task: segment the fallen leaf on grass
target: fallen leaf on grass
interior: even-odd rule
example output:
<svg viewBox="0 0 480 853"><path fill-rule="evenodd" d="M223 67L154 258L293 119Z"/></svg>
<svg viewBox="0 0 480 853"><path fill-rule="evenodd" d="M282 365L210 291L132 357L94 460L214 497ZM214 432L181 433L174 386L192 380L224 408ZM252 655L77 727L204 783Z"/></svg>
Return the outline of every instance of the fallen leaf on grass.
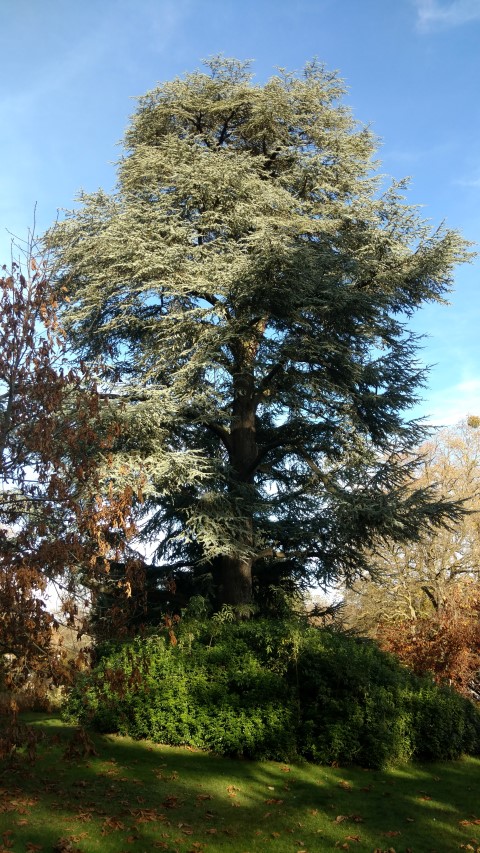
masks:
<svg viewBox="0 0 480 853"><path fill-rule="evenodd" d="M166 797L166 798L162 803L162 805L166 808L172 809L177 808L179 803L179 799L178 797L173 795L170 795Z"/></svg>
<svg viewBox="0 0 480 853"><path fill-rule="evenodd" d="M355 823L363 823L363 817L357 814L351 814L349 815L338 815L334 820L335 823L341 823L347 821L351 821Z"/></svg>
<svg viewBox="0 0 480 853"><path fill-rule="evenodd" d="M283 799L275 798L268 798L270 799L265 800L265 804L271 805L274 804L283 804L284 800Z"/></svg>
<svg viewBox="0 0 480 853"><path fill-rule="evenodd" d="M338 787L342 788L344 790L348 791L352 791L352 785L348 781L342 780L338 782Z"/></svg>
<svg viewBox="0 0 480 853"><path fill-rule="evenodd" d="M11 801L11 805L18 811L22 807L30 807L36 805L38 801L38 798L21 797L23 798L17 798Z"/></svg>
<svg viewBox="0 0 480 853"><path fill-rule="evenodd" d="M83 853L80 849L74 846L73 840L70 838L61 837L53 848L53 853Z"/></svg>
<svg viewBox="0 0 480 853"><path fill-rule="evenodd" d="M348 835L345 837L345 841L353 841L359 843L360 843L360 839L361 840L359 835Z"/></svg>
<svg viewBox="0 0 480 853"><path fill-rule="evenodd" d="M154 809L134 809L129 812L131 816L135 818L135 822L139 824L151 822L161 822L166 820L165 816L160 814Z"/></svg>
<svg viewBox="0 0 480 853"><path fill-rule="evenodd" d="M385 837L391 838L400 836L402 832L398 831L386 831L381 834Z"/></svg>
<svg viewBox="0 0 480 853"><path fill-rule="evenodd" d="M26 847L26 853L37 853L43 849L42 845L33 844L32 842L27 842Z"/></svg>
<svg viewBox="0 0 480 853"><path fill-rule="evenodd" d="M85 811L81 811L76 815L76 819L82 822L90 822L92 819L92 813L90 812Z"/></svg>
<svg viewBox="0 0 480 853"><path fill-rule="evenodd" d="M102 827L101 834L104 835L110 834L112 832L122 830L125 828L123 822L118 819L114 817L109 817L104 820Z"/></svg>

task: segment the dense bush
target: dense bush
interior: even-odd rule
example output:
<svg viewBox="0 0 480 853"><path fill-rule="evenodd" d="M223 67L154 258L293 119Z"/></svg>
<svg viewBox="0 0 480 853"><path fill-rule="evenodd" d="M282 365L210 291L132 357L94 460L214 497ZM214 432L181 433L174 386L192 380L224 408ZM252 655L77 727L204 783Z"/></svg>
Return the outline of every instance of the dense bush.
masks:
<svg viewBox="0 0 480 853"><path fill-rule="evenodd" d="M172 646L159 636L135 640L104 656L92 674L79 680L69 699L67 710L69 716L89 722L101 731L115 732L171 744L188 744L211 749L224 754L236 754L252 757L282 758L295 751L294 724L296 709L294 693L279 674L266 667L240 637L234 643L227 631L213 645L200 642Z"/></svg>
<svg viewBox="0 0 480 853"><path fill-rule="evenodd" d="M297 666L298 693L301 710L299 737L303 756L320 762L351 761L364 766L381 767L393 762L413 759L440 760L458 757L463 752L477 753L480 749L480 715L472 704L450 689L437 687L430 679L417 677L391 656L382 652L373 641L356 639L344 634L310 630L305 633Z"/></svg>
<svg viewBox="0 0 480 853"><path fill-rule="evenodd" d="M90 724L104 732L115 732L171 744L188 744L225 754L259 758L283 759L296 755L320 762L355 763L373 768L414 758L438 760L453 758L464 752L480 753L480 715L471 703L449 689L436 687L431 680L418 678L369 640L359 640L347 635L288 622L252 620L244 623L209 623L192 629L186 624L180 632L176 646L158 635L102 649L95 669L77 681L66 706L67 716Z"/></svg>

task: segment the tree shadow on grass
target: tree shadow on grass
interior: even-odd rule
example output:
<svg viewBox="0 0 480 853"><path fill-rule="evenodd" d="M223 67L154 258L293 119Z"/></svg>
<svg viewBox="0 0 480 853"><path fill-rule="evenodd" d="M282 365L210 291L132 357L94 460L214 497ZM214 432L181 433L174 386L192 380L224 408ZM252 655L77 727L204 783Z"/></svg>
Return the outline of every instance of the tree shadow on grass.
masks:
<svg viewBox="0 0 480 853"><path fill-rule="evenodd" d="M20 755L16 765L3 769L0 776L0 835L13 853L53 850L60 838L69 839L72 846L86 853L164 850L185 853L243 853L270 849L279 853L306 850L310 853L331 849L376 850L450 851L465 843L474 846L480 837L478 790L480 778L480 761L473 759L435 765L405 767L383 772L321 767L305 763L300 764L231 760L191 749L166 747L112 736L92 736L98 755L66 760L63 756L74 729L46 715L35 717L34 728L44 733L37 762L31 765Z"/></svg>

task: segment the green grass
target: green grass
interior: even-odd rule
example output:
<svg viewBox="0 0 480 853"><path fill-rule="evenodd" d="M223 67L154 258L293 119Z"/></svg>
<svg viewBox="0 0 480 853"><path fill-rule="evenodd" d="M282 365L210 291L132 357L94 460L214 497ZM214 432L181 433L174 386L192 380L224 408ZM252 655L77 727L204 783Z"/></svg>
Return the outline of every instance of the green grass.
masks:
<svg viewBox="0 0 480 853"><path fill-rule="evenodd" d="M0 853L33 853L53 850L61 838L71 841L63 844L63 851L78 849L85 853L148 853L159 849L171 853L233 853L319 851L338 849L424 853L480 848L480 760L470 758L436 765L408 766L387 771L367 771L357 768L331 768L305 764L235 761L188 749L165 747L113 736L92 736L99 756L67 761L62 756L74 730L50 715L30 714L24 718L44 735L35 764L21 754L12 766L0 765Z"/></svg>

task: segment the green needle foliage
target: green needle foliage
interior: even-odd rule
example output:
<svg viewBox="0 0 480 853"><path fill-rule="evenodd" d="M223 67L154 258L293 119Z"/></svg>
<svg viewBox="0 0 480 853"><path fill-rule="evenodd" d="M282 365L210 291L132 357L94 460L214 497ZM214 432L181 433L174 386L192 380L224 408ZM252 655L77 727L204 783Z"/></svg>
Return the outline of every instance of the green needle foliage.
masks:
<svg viewBox="0 0 480 853"><path fill-rule="evenodd" d="M113 488L128 481L142 487L143 538L156 542L155 564L165 573L196 574L210 582L218 604L249 606L253 594L273 585L289 589L305 583L353 576L364 567L363 551L379 537L402 540L414 537L423 526L456 513L426 489L405 489L414 467L411 452L423 436L423 426L405 419L405 411L415 402L425 377L416 360L417 338L408 330L409 317L426 302L440 301L450 286L453 266L467 257L466 243L455 231L431 229L403 199L402 181L383 191L374 160L376 141L369 129L359 126L339 100L345 91L336 74L311 61L300 76L281 70L263 86L252 84L249 63L215 57L200 71L160 85L141 98L125 137L125 154L119 163L117 191L80 195L81 205L50 231L46 242L56 252L60 285L69 298L64 320L84 359L101 359L104 385L123 430L108 473Z"/></svg>

